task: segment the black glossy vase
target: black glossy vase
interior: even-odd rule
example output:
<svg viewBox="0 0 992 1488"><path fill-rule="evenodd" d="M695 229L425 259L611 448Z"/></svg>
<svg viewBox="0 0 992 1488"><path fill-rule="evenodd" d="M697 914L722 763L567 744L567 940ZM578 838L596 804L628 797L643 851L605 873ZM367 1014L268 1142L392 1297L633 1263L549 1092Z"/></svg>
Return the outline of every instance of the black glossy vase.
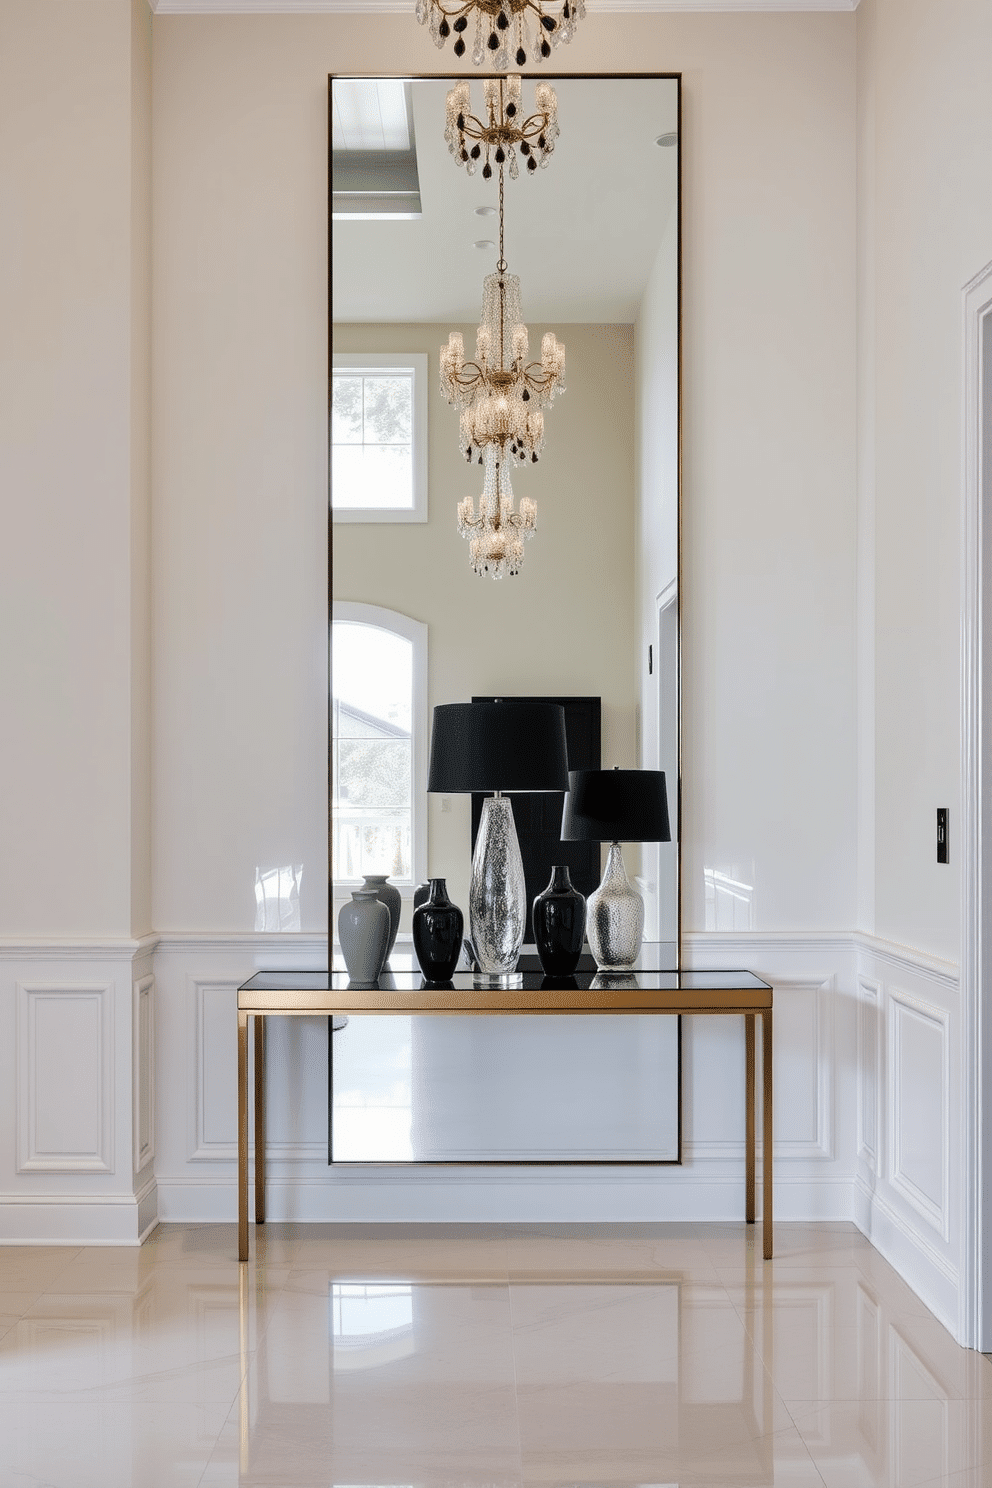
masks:
<svg viewBox="0 0 992 1488"><path fill-rule="evenodd" d="M585 922L585 898L571 883L569 868L565 865L554 865L548 887L535 898L533 905L533 930L538 953L546 975L557 977L570 976L576 969L582 950Z"/></svg>
<svg viewBox="0 0 992 1488"><path fill-rule="evenodd" d="M414 910L412 924L414 948L424 977L428 982L446 982L452 977L461 953L464 921L462 911L448 899L445 878L430 879L430 892L427 900Z"/></svg>

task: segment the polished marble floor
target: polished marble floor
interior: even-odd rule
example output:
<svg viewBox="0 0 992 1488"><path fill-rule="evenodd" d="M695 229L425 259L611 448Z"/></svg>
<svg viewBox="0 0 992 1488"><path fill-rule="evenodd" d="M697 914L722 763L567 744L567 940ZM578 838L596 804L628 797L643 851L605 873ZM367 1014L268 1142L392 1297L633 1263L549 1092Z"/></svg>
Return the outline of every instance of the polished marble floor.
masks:
<svg viewBox="0 0 992 1488"><path fill-rule="evenodd" d="M760 1226L328 1227L271 1224L253 1235L253 1261L238 1268L235 1226L161 1226L142 1249L0 1248L0 1488L230 1488L236 1485L422 1488L664 1488L699 1485L853 1488L992 1485L992 1360L962 1349L851 1225L778 1225L775 1261L761 1261Z"/></svg>

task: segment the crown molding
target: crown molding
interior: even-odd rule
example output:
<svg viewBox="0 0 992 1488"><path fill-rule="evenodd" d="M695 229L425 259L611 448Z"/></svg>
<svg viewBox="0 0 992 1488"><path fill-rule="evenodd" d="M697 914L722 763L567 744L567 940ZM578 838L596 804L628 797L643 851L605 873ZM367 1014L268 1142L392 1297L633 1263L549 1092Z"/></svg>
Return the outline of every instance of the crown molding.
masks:
<svg viewBox="0 0 992 1488"><path fill-rule="evenodd" d="M298 15L331 14L364 15L413 13L412 0L147 0L155 15ZM593 0L594 9L614 14L685 13L727 13L854 12L859 0Z"/></svg>

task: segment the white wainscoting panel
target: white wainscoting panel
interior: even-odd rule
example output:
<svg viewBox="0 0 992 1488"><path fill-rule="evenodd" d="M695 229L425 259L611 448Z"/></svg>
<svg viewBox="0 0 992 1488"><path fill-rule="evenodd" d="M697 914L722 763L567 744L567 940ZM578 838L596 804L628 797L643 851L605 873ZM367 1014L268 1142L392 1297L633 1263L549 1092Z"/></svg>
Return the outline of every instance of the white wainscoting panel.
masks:
<svg viewBox="0 0 992 1488"><path fill-rule="evenodd" d="M133 1101L133 1170L136 1175L155 1157L155 1042L154 975L148 974L133 982L132 1032L133 1036L132 1069Z"/></svg>
<svg viewBox="0 0 992 1488"><path fill-rule="evenodd" d="M71 982L17 983L17 1172L108 1173L114 1172L114 984Z"/></svg>
<svg viewBox="0 0 992 1488"><path fill-rule="evenodd" d="M191 1126L189 1158L193 1161L237 1159L237 1064L236 1059L237 989L240 977L214 980L192 977L190 983L193 1000L193 1016L190 1024L192 1088Z"/></svg>
<svg viewBox="0 0 992 1488"><path fill-rule="evenodd" d="M833 1156L834 1011L835 999L834 978L810 977L776 982L774 1011L775 1041L774 1093L776 1117L775 1158L806 1158L828 1162Z"/></svg>
<svg viewBox="0 0 992 1488"><path fill-rule="evenodd" d="M155 1000L153 973L154 937L69 941L0 938L0 1090L9 1094L9 1120L0 1123L0 1244L137 1245L157 1222L157 1193L154 1174Z"/></svg>
<svg viewBox="0 0 992 1488"><path fill-rule="evenodd" d="M858 1156L873 1176L879 1172L879 1157L878 1136L880 1124L878 1106L881 1084L879 1066L881 1044L879 1036L880 1004L880 986L878 982L865 976L858 976Z"/></svg>
<svg viewBox="0 0 992 1488"><path fill-rule="evenodd" d="M889 1073L890 1130L888 1178L894 1189L947 1241L949 1237L949 1019L949 1011L926 1004L893 987L889 994Z"/></svg>
<svg viewBox="0 0 992 1488"><path fill-rule="evenodd" d="M858 1074L859 1096L858 1169L855 1181L855 1222L958 1340L966 1339L966 1299L962 1284L964 1196L962 1130L962 1029L958 967L910 949L859 934L857 944L859 1009ZM875 1140L870 1139L874 1112Z"/></svg>
<svg viewBox="0 0 992 1488"><path fill-rule="evenodd" d="M690 1018L683 1021L683 1165L679 1167L581 1168L327 1166L327 1019L270 1019L267 1044L267 1207L271 1218L407 1221L729 1219L744 1215L744 1040L742 1019ZM231 1220L236 1212L236 986L259 968L323 965L325 949L316 936L296 935L188 935L162 936L155 960L158 1055L156 1165L160 1216L172 1220ZM855 1144L856 1005L851 936L702 936L690 937L695 964L748 966L776 984L776 1075L780 1082L775 1176L778 1217L851 1218Z"/></svg>

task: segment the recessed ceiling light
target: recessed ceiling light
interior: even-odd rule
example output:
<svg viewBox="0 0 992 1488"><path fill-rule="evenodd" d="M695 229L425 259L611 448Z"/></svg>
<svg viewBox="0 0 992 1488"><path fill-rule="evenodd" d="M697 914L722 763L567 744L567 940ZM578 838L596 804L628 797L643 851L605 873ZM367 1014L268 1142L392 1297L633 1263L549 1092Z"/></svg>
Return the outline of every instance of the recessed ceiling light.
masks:
<svg viewBox="0 0 992 1488"><path fill-rule="evenodd" d="M670 148L675 146L678 141L678 136L676 131L671 131L658 136L655 141L656 145L665 148Z"/></svg>
<svg viewBox="0 0 992 1488"><path fill-rule="evenodd" d="M496 208L492 206L478 206L475 210L475 215L482 217L490 217L496 215Z"/></svg>
<svg viewBox="0 0 992 1488"><path fill-rule="evenodd" d="M474 247L481 250L494 249L496 245L492 240L483 239L475 241Z"/></svg>

